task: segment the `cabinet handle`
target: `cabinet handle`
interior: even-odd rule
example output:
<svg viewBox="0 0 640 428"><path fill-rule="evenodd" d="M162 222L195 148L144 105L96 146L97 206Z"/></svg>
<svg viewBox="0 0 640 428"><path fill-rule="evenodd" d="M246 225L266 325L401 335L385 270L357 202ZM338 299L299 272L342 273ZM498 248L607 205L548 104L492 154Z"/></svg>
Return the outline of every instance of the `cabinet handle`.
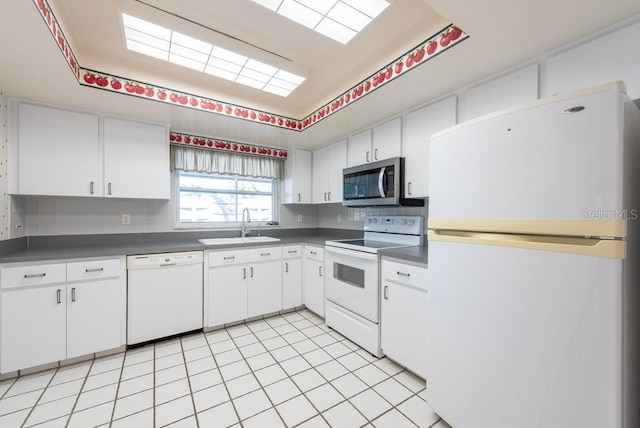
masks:
<svg viewBox="0 0 640 428"><path fill-rule="evenodd" d="M92 180L90 183L90 194L93 195L94 193L94 183Z"/></svg>
<svg viewBox="0 0 640 428"><path fill-rule="evenodd" d="M250 277L253 278L254 274L253 267L250 267Z"/></svg>
<svg viewBox="0 0 640 428"><path fill-rule="evenodd" d="M298 202L301 202L301 195L302 194L298 193Z"/></svg>
<svg viewBox="0 0 640 428"><path fill-rule="evenodd" d="M384 299L388 300L388 286L384 286L383 293L383 295Z"/></svg>
<svg viewBox="0 0 640 428"><path fill-rule="evenodd" d="M328 201L331 201L331 192L328 192Z"/></svg>
<svg viewBox="0 0 640 428"><path fill-rule="evenodd" d="M370 162L369 157L369 153L371 152L367 151L366 152L366 161L367 163Z"/></svg>
<svg viewBox="0 0 640 428"><path fill-rule="evenodd" d="M325 192L324 195L324 201L327 201L327 192Z"/></svg>
<svg viewBox="0 0 640 428"><path fill-rule="evenodd" d="M289 269L288 264L288 262L285 262L285 273L288 273Z"/></svg>
<svg viewBox="0 0 640 428"><path fill-rule="evenodd" d="M261 256L270 256L270 252L266 252L268 253L260 253Z"/></svg>
<svg viewBox="0 0 640 428"><path fill-rule="evenodd" d="M246 268L243 268L243 279L246 279L247 277L246 272Z"/></svg>
<svg viewBox="0 0 640 428"><path fill-rule="evenodd" d="M76 300L76 289L74 286L71 291L71 298L72 302L75 302Z"/></svg>
<svg viewBox="0 0 640 428"><path fill-rule="evenodd" d="M100 272L104 271L104 268L103 267L99 268L85 269L85 272L88 273L96 272Z"/></svg>
<svg viewBox="0 0 640 428"><path fill-rule="evenodd" d="M289 250L288 252L289 254L293 254L297 253L297 250Z"/></svg>
<svg viewBox="0 0 640 428"><path fill-rule="evenodd" d="M61 302L61 289L58 289L56 295L57 293L57 303L60 304Z"/></svg>
<svg viewBox="0 0 640 428"><path fill-rule="evenodd" d="M377 147L374 151L374 160L378 160L378 150Z"/></svg>
<svg viewBox="0 0 640 428"><path fill-rule="evenodd" d="M46 275L46 273L40 273L38 274L25 274L24 277L26 279L32 278L36 278L45 277Z"/></svg>
<svg viewBox="0 0 640 428"><path fill-rule="evenodd" d="M407 191L409 196L410 195L412 194L411 190L411 186L412 182L408 182Z"/></svg>
<svg viewBox="0 0 640 428"><path fill-rule="evenodd" d="M319 266L319 276L321 277L323 276L322 271L322 266Z"/></svg>
<svg viewBox="0 0 640 428"><path fill-rule="evenodd" d="M410 277L410 274L409 273L405 273L403 272L397 271L397 275L405 277Z"/></svg>
<svg viewBox="0 0 640 428"><path fill-rule="evenodd" d="M112 184L110 181L108 184L108 195L111 195L112 193Z"/></svg>
<svg viewBox="0 0 640 428"><path fill-rule="evenodd" d="M226 257L223 257L223 260L231 260L235 259L235 256L230 256Z"/></svg>

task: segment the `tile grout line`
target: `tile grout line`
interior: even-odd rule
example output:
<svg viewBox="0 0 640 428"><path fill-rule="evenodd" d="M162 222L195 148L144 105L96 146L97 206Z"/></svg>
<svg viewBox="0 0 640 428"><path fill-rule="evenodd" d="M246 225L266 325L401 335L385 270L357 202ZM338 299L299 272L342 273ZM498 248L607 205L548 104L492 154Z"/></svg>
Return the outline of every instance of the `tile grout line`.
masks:
<svg viewBox="0 0 640 428"><path fill-rule="evenodd" d="M32 406L29 412L25 418L25 419L21 425L21 427L25 427L28 420L31 416L38 405L47 388L48 388L52 381L54 377L58 372L60 367L59 368L59 364L57 368L56 366L55 372L52 375L47 384L42 390L41 394L40 395L36 401ZM17 384L17 380L16 378L16 382ZM42 422L46 422L48 421L44 421Z"/></svg>
<svg viewBox="0 0 640 428"><path fill-rule="evenodd" d="M126 353L126 349L123 355L122 362L120 369L120 373L118 379L115 395L113 399L113 407L111 411L111 416L108 423L110 428L111 427L113 423L113 419L115 412L116 406L118 399L118 395L122 378L122 377L124 370L127 352Z"/></svg>
<svg viewBox="0 0 640 428"><path fill-rule="evenodd" d="M185 367L185 371L188 377L186 377L189 387L189 394L191 399L191 403L193 408L193 415L196 422L196 428L200 428L200 424L197 415L197 409L195 404L195 400L193 394L194 394L191 385L191 381L189 373L189 368L186 359L183 341L181 336L180 342L182 351L182 355ZM202 336L206 343L208 343L204 335ZM214 361L215 363L215 358Z"/></svg>

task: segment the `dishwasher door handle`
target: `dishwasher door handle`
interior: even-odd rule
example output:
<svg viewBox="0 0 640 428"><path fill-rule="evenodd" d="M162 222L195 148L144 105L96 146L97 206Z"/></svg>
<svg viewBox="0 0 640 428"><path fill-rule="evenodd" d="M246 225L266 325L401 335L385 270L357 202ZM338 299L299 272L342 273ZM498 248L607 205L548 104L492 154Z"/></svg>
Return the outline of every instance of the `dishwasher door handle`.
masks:
<svg viewBox="0 0 640 428"><path fill-rule="evenodd" d="M171 262L173 263L166 263L160 264L160 267L166 267L175 266L176 264L176 262Z"/></svg>

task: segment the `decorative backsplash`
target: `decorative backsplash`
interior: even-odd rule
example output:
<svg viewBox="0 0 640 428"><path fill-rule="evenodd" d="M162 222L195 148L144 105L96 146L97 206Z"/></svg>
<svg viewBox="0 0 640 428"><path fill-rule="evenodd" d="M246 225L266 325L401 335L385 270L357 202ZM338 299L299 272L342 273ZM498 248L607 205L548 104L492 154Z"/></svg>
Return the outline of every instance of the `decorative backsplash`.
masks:
<svg viewBox="0 0 640 428"><path fill-rule="evenodd" d="M287 129L302 131L363 97L465 40L470 36L453 24L447 26L349 89L301 119L292 118L182 91L100 71L85 68L80 65L59 24L46 0L33 0L50 32L56 41L65 59L80 85L183 107Z"/></svg>

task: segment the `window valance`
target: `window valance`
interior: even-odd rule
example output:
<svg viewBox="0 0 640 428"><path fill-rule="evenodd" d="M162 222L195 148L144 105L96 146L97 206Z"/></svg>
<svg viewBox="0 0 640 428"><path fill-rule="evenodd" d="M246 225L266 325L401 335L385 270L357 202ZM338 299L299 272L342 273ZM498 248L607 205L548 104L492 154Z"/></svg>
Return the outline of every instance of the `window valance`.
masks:
<svg viewBox="0 0 640 428"><path fill-rule="evenodd" d="M280 158L257 156L251 154L221 151L199 147L171 144L171 169L194 172L199 172L240 175L245 176L281 179L284 175L284 159Z"/></svg>

